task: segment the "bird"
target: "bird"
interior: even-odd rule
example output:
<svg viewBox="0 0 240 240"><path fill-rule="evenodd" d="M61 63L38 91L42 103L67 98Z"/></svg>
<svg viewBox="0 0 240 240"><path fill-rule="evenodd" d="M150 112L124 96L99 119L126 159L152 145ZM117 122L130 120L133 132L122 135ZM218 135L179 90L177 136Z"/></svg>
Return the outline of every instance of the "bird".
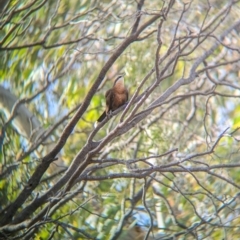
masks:
<svg viewBox="0 0 240 240"><path fill-rule="evenodd" d="M110 89L105 93L106 105L105 111L104 111L95 124L96 127L97 125L97 124L103 121L108 114L125 104L128 100L128 91L124 83L124 79L123 75L118 75L115 80L112 88Z"/></svg>

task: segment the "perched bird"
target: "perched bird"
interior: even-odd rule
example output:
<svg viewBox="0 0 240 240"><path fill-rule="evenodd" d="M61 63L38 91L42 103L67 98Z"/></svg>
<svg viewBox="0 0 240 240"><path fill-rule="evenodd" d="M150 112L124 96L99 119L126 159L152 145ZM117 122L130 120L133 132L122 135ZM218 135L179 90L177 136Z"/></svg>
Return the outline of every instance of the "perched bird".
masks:
<svg viewBox="0 0 240 240"><path fill-rule="evenodd" d="M128 100L128 91L125 86L124 83L124 78L122 75L118 75L115 80L112 88L108 90L105 94L106 102L106 108L102 115L98 119L96 124L104 120L108 113L110 113L126 103Z"/></svg>

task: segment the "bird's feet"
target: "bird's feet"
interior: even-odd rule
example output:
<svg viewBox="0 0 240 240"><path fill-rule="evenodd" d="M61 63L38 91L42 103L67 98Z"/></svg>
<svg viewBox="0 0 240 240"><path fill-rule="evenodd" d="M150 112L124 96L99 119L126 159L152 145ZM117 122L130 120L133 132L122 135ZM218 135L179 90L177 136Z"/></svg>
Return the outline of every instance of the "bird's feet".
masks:
<svg viewBox="0 0 240 240"><path fill-rule="evenodd" d="M107 118L110 119L113 115L113 111L111 110L110 109L108 113L106 113Z"/></svg>

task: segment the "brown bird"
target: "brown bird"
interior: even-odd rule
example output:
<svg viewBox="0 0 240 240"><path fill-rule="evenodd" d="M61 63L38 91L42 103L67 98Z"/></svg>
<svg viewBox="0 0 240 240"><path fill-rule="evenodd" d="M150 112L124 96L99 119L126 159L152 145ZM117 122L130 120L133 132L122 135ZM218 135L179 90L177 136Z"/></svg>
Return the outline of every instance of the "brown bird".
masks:
<svg viewBox="0 0 240 240"><path fill-rule="evenodd" d="M105 94L106 102L106 108L102 115L101 115L97 121L97 123L102 122L108 114L109 113L110 113L126 103L128 100L128 91L125 86L124 83L124 79L122 75L118 75L120 76L117 76L114 82L114 84L112 88L108 90Z"/></svg>

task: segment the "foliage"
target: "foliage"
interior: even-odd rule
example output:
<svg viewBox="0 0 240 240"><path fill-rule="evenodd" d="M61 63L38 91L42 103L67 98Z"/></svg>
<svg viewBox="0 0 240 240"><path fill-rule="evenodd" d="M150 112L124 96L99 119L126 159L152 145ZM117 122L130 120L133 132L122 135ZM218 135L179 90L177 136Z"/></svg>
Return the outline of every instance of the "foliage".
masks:
<svg viewBox="0 0 240 240"><path fill-rule="evenodd" d="M240 22L238 16L240 9L239 1L173 1L143 1L84 1L48 0L12 1L0 2L1 25L0 32L0 45L1 63L0 70L2 93L0 97L0 124L0 158L1 162L0 179L0 239L205 239L233 239L240 234L239 201L239 148L240 134L239 102ZM116 76L125 72L125 79L130 95L129 102L114 112L94 129L94 123L105 108L104 92L111 87ZM19 99L10 105L10 99L15 99ZM25 112L33 116L24 118Z"/></svg>

